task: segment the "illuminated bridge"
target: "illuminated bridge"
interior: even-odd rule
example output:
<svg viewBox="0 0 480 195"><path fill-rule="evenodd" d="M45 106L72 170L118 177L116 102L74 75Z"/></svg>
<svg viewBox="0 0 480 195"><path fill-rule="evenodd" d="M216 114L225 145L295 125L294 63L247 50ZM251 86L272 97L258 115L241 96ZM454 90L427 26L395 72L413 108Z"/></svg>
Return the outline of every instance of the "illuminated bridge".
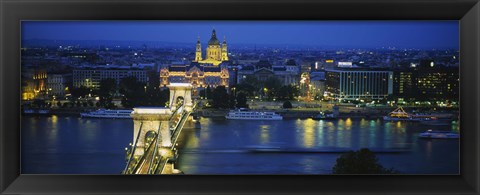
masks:
<svg viewBox="0 0 480 195"><path fill-rule="evenodd" d="M131 115L134 121L133 142L126 148L127 162L122 174L172 174L180 172L175 169L173 165L177 155L175 146L178 138L186 122L191 119L190 115L195 107L191 96L192 88L191 84L185 83L171 83L171 85L167 86L170 90L170 96L169 107L143 107L135 108Z"/></svg>

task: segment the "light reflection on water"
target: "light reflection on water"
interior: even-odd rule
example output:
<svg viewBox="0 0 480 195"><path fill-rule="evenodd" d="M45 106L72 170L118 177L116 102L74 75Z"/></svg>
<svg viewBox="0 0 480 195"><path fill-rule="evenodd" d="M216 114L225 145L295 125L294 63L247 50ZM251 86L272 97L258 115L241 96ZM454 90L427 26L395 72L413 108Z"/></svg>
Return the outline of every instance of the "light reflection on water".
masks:
<svg viewBox="0 0 480 195"><path fill-rule="evenodd" d="M269 132L270 126L268 125L260 125L260 139L262 144L266 144L269 143L269 139L270 137Z"/></svg>
<svg viewBox="0 0 480 195"><path fill-rule="evenodd" d="M378 156L381 162L388 167L392 167L405 173L430 173L453 174L458 172L458 140L422 140L417 138L417 134L431 127L405 122L384 122L380 120L354 119L324 120L300 119L276 121L235 121L200 118L201 128L185 130L185 145L179 150L181 154L176 167L188 174L329 174L338 154L300 153L246 153L245 148L256 146L309 149L322 149L337 148L358 149L362 147L381 148L392 148L399 147L411 150L411 152L396 154L383 154ZM124 166L124 149L133 139L133 124L132 120L85 119L74 117L53 117L23 117L22 122L22 173L69 173L92 174L118 174ZM439 130L458 129L457 123L451 125L434 127Z"/></svg>
<svg viewBox="0 0 480 195"><path fill-rule="evenodd" d="M458 172L458 141L452 140L421 140L417 138L418 133L425 131L426 126L413 123L401 122L384 122L380 120L354 119L342 119L330 121L318 121L310 119L302 120L298 119L278 121L236 121L228 120L221 123L228 123L229 130L220 129L217 123L211 123L212 119L201 118L202 129L193 131L220 132L210 139L217 140L201 147L195 148L187 146L180 151L188 151L195 149L200 152L194 153L182 154L176 167L188 174L321 174L329 174L334 163L339 154L323 154L253 153L225 153L221 154L203 153L210 148L243 148L251 146L261 146L268 147L318 149L338 148L357 149L364 147L380 149L402 149L411 150L411 152L396 154L384 154L377 157L388 167L392 167L404 173L454 174ZM233 163L237 168L221 168ZM229 137L235 137L239 142L232 143ZM429 146L438 150L426 150ZM253 167L249 162L257 162ZM437 128L444 129L450 126ZM202 142L201 137L197 141Z"/></svg>

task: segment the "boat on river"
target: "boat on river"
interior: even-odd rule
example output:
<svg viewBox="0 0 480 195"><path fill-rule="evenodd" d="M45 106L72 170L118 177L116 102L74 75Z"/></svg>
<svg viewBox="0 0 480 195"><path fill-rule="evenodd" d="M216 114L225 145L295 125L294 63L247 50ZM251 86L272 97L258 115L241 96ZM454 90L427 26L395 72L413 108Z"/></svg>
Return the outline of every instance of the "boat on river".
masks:
<svg viewBox="0 0 480 195"><path fill-rule="evenodd" d="M317 120L332 120L338 118L332 113L328 113L320 112L320 113L312 117L312 119Z"/></svg>
<svg viewBox="0 0 480 195"><path fill-rule="evenodd" d="M28 115L50 115L50 110L46 109L25 109L27 108L23 109L23 114Z"/></svg>
<svg viewBox="0 0 480 195"><path fill-rule="evenodd" d="M251 111L247 109L243 108L236 110L231 110L225 117L226 119L233 120L283 120L282 116L274 112L256 111Z"/></svg>
<svg viewBox="0 0 480 195"><path fill-rule="evenodd" d="M445 126L450 125L452 124L452 120L450 119L439 119L435 120L421 121L420 122L421 125L432 126Z"/></svg>
<svg viewBox="0 0 480 195"><path fill-rule="evenodd" d="M100 118L104 118L123 119L129 119L133 118L129 115L134 111L132 110L117 110L103 109L99 109L99 110L87 112L80 113L81 117Z"/></svg>
<svg viewBox="0 0 480 195"><path fill-rule="evenodd" d="M398 108L391 112L386 116L383 116L383 120L388 121L415 121L413 122L428 121L437 120L438 118L432 115L420 114L412 114L405 112L403 108L402 107L398 107Z"/></svg>
<svg viewBox="0 0 480 195"><path fill-rule="evenodd" d="M444 131L432 130L430 129L424 132L419 134L420 139L421 138L434 139L457 139L459 138L459 134L455 132L449 131Z"/></svg>

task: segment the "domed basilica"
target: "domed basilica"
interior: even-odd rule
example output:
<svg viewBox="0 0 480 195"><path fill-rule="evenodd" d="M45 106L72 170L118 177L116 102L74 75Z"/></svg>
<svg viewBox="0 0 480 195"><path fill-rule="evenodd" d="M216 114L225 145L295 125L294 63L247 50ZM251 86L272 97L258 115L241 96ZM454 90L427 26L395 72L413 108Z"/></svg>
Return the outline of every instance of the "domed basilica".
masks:
<svg viewBox="0 0 480 195"><path fill-rule="evenodd" d="M160 86L166 86L172 83L191 83L195 91L198 88L212 87L223 86L228 87L229 76L229 72L226 64L222 64L222 62L228 61L228 57L226 39L221 44L217 39L215 30L213 30L211 38L206 49L206 56L204 60L202 57L202 50L200 40L197 41L195 59L188 64L176 65L171 65L165 66L160 69Z"/></svg>
<svg viewBox="0 0 480 195"><path fill-rule="evenodd" d="M223 43L220 44L219 40L217 38L215 29L214 31L213 29L212 34L210 40L208 41L208 45L206 49L206 57L202 59L202 49L200 41L200 38L198 38L196 47L196 51L195 58L194 62L210 64L217 66L224 61L228 61L228 56L226 39L224 39Z"/></svg>

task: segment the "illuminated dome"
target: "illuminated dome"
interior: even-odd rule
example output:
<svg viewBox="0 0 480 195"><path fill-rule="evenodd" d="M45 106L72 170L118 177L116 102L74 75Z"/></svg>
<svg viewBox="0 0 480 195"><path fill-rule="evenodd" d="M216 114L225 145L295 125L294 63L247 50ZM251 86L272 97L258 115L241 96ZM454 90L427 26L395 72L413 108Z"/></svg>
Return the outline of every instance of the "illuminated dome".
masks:
<svg viewBox="0 0 480 195"><path fill-rule="evenodd" d="M213 29L211 39L209 40L208 45L220 45L220 43L217 38L216 35L215 29L214 31Z"/></svg>

